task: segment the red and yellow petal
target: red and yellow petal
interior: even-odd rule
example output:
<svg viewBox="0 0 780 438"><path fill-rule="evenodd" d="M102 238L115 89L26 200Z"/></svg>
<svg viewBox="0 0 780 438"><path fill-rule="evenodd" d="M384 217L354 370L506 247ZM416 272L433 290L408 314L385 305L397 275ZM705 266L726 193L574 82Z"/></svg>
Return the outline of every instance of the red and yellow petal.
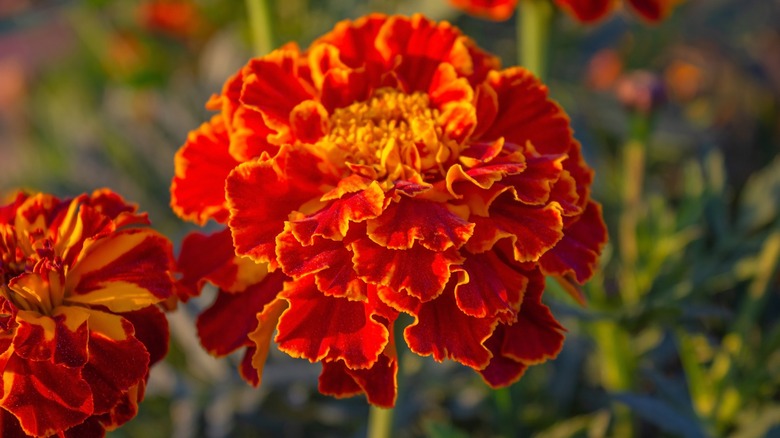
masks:
<svg viewBox="0 0 780 438"><path fill-rule="evenodd" d="M170 296L173 290L173 284L169 271L172 266L172 250L170 241L161 235L150 229L132 229L112 234L85 247L78 263L73 266L67 277L65 303L93 306L104 306L115 312L123 312L135 310L160 302Z"/></svg>
<svg viewBox="0 0 780 438"><path fill-rule="evenodd" d="M408 249L389 249L375 243L366 237L354 242L351 246L354 256L353 261L356 272L365 282L386 286L399 293L406 293L423 301L430 301L441 294L450 278L452 271L451 266L461 262L462 258L458 252L452 248L441 252L432 251L420 245L415 245Z"/></svg>
<svg viewBox="0 0 780 438"><path fill-rule="evenodd" d="M229 223L237 255L247 255L257 262L269 262L275 267L275 237L283 231L284 225L291 212L298 210L305 203L319 198L324 192L323 187L329 182L317 167L319 161L311 155L285 146L273 160L248 162L239 166L231 173L226 182L226 190L231 212Z"/></svg>
<svg viewBox="0 0 780 438"><path fill-rule="evenodd" d="M280 296L289 302L289 308L282 314L277 327L278 333L275 339L279 349L294 357L304 358L314 362L326 359L332 361L341 359L352 369L368 368L375 363L388 341L389 335L387 328L372 317L373 310L363 302L325 296L316 287L313 276L307 276L292 282L287 282Z"/></svg>
<svg viewBox="0 0 780 438"><path fill-rule="evenodd" d="M597 266L599 255L608 238L606 227L603 218L600 205L594 201L590 201L581 215L569 220L565 226L563 238L549 251L544 254L540 260L540 266L545 274L562 276L571 275L581 284L591 278Z"/></svg>
<svg viewBox="0 0 780 438"><path fill-rule="evenodd" d="M473 216L471 220L476 223L474 234L465 247L471 252L478 253L486 251L492 248L499 239L507 238L512 241L514 252L514 259L519 262L534 262L557 244L563 236L563 221L560 209L556 204L550 204L543 208L529 207L503 196L494 202L490 210L490 217Z"/></svg>
<svg viewBox="0 0 780 438"><path fill-rule="evenodd" d="M369 219L375 218L382 213L385 199L384 192L376 181L366 181L361 177L353 174L353 178L342 179L336 189L322 196L322 201L330 201L326 206L312 214L291 220L291 229L296 238L305 245L310 245L314 236L319 236L333 240L342 240L346 234L351 222L359 223Z"/></svg>
<svg viewBox="0 0 780 438"><path fill-rule="evenodd" d="M282 288L285 277L281 272L270 273L261 281L250 286L244 291L236 293L219 293L213 305L206 309L198 318L196 325L201 343L209 353L218 356L223 356L249 344L251 340L246 336L254 330L257 325L256 314L275 299Z"/></svg>
<svg viewBox="0 0 780 438"><path fill-rule="evenodd" d="M527 276L509 261L503 260L494 250L479 254L469 254L466 258L459 273L459 281L455 288L455 296L458 308L466 314L478 318L499 318L503 320L514 320L521 303L525 289L529 281Z"/></svg>
<svg viewBox="0 0 780 438"><path fill-rule="evenodd" d="M260 281L264 278L267 272L266 265L257 263L250 259L236 256L230 231L227 227L223 231L207 234L192 232L183 239L176 270L180 275L177 285L179 290L183 291L181 299L199 295L204 283L209 282L227 292L239 292Z"/></svg>
<svg viewBox="0 0 780 438"><path fill-rule="evenodd" d="M244 359L241 364L240 371L243 378L255 386L259 386L262 381L264 366L270 351L270 344L277 327L279 319L282 314L289 306L287 301L281 298L277 298L262 309L257 315L257 323L256 327L248 336L252 344L247 350Z"/></svg>
<svg viewBox="0 0 780 438"><path fill-rule="evenodd" d="M34 361L12 354L5 364L3 375L3 396L0 400L0 406L15 416L26 434L37 436L47 436L80 424L94 412L93 392L90 386L82 377L81 369L54 364L48 361Z"/></svg>
<svg viewBox="0 0 780 438"><path fill-rule="evenodd" d="M13 341L14 350L16 354L25 359L35 361L50 361L55 364L75 368L83 366L86 362L88 357L87 343L88 339L88 324L89 312L77 307L63 307L57 308L53 316L45 316L32 311L19 311L17 315L18 326Z"/></svg>
<svg viewBox="0 0 780 438"><path fill-rule="evenodd" d="M369 403L378 407L390 408L394 406L397 394L397 371L398 365L396 357L382 353L376 362L369 369L351 369L345 365L344 361L322 362L322 372L319 377L318 389L321 393L339 398L350 397L364 392Z"/></svg>
<svg viewBox="0 0 780 438"><path fill-rule="evenodd" d="M490 126L481 126L476 129L484 132L479 139L483 141L491 141L503 137L507 143L523 146L530 142L539 154L545 155L566 153L570 147L572 135L568 117L558 105L548 98L547 87L543 84L527 70L518 67L497 71L493 71L489 74L487 82L494 90L497 101L496 116L490 122Z"/></svg>
<svg viewBox="0 0 780 438"><path fill-rule="evenodd" d="M401 197L400 201L390 203L381 215L367 222L367 233L371 240L384 247L390 249L404 250L412 248L415 242L432 251L440 252L452 248L459 248L470 238L473 232L474 224L468 222L455 214L442 203L421 200L405 197Z"/></svg>
<svg viewBox="0 0 780 438"><path fill-rule="evenodd" d="M527 366L540 363L556 357L563 345L565 329L554 319L548 307L541 303L541 296L544 289L544 277L538 273L532 276L517 321L512 324L500 324L485 345L489 348L493 356L488 366L479 371L487 382L493 387L499 387L506 386L518 380L522 375Z"/></svg>
<svg viewBox="0 0 780 438"><path fill-rule="evenodd" d="M123 398L126 392L145 378L149 370L150 356L143 343L134 336L134 327L130 321L120 316L94 310L90 310L89 324L90 328L89 349L89 360L81 371L82 377L90 386L94 399L94 413L99 414L107 412L114 408Z"/></svg>
<svg viewBox="0 0 780 438"><path fill-rule="evenodd" d="M499 320L492 318L477 318L467 315L459 308L452 290L454 286L452 282L449 290L432 301L421 303L415 314L415 322L404 330L404 337L411 351L422 356L432 356L437 362L448 358L476 369L481 369L487 365L491 357L491 353L484 345L485 340L489 338Z"/></svg>
<svg viewBox="0 0 780 438"><path fill-rule="evenodd" d="M228 151L230 140L222 116L214 116L212 120L203 124L196 130L190 133L185 143L174 158L175 174L171 186L171 206L174 212L182 218L202 225L212 218L219 222L224 222L228 217L224 188L224 182L227 176L239 163Z"/></svg>
<svg viewBox="0 0 780 438"><path fill-rule="evenodd" d="M353 255L343 242L329 240L317 237L307 246L302 245L289 230L289 224L286 230L277 237L277 251L278 259L284 273L296 279L309 275L314 273L316 286L324 295L347 298L351 300L365 300L367 293L367 284L359 278L353 267L352 259Z"/></svg>

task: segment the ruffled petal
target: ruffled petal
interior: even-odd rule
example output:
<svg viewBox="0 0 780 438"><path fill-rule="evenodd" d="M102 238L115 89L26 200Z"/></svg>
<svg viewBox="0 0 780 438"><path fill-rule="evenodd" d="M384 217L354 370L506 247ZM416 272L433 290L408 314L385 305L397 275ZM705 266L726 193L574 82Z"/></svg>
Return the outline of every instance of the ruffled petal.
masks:
<svg viewBox="0 0 780 438"><path fill-rule="evenodd" d="M339 398L348 397L362 393L366 394L367 399L370 404L386 408L394 407L397 393L397 383L396 379L398 366L396 358L383 353L376 362L369 369L349 369L342 360L334 362L322 362L322 372L319 377L318 389L321 393Z"/></svg>
<svg viewBox="0 0 780 438"><path fill-rule="evenodd" d="M232 238L229 228L210 234L195 232L189 234L183 239L176 270L181 274L177 284L184 297L198 296L205 283L210 282L222 290L229 292L239 292L260 281L264 278L267 272L266 265L257 263L250 259L236 256L233 246Z"/></svg>
<svg viewBox="0 0 780 438"><path fill-rule="evenodd" d="M196 325L201 344L210 354L218 356L226 355L250 343L247 335L254 330L257 325L256 314L276 298L277 294L282 290L283 283L285 276L279 272L269 274L261 281L238 293L218 293L217 300L198 317Z"/></svg>
<svg viewBox="0 0 780 438"><path fill-rule="evenodd" d="M551 250L544 254L540 260L540 264L544 273L551 275L572 275L581 284L591 278L598 264L598 257L608 238L606 227L602 217L601 206L597 203L590 201L582 215L573 219L566 224L563 237Z"/></svg>
<svg viewBox="0 0 780 438"><path fill-rule="evenodd" d="M212 218L219 222L224 222L228 216L224 188L225 177L240 163L228 151L230 140L222 116L214 116L212 120L203 124L196 130L190 133L185 143L174 156L175 174L171 186L171 207L176 214L183 219L202 225Z"/></svg>
<svg viewBox="0 0 780 438"><path fill-rule="evenodd" d="M386 327L372 318L372 309L362 302L324 296L316 287L313 276L308 276L292 282L287 282L281 296L289 302L290 306L282 315L277 328L278 333L275 339L279 349L294 357L305 358L313 362L325 359L332 361L341 359L352 369L368 368L375 363L388 341L389 334Z"/></svg>
<svg viewBox="0 0 780 438"><path fill-rule="evenodd" d="M543 84L527 70L517 67L491 72L488 78L488 83L494 90L497 97L497 113L489 128L481 128L486 131L480 138L486 141L494 140L503 137L506 142L523 146L530 142L541 155L566 153L570 147L572 136L568 118L562 109L555 103L548 99L547 87Z"/></svg>
<svg viewBox="0 0 780 438"><path fill-rule="evenodd" d="M3 397L0 401L0 406L15 415L26 434L37 436L47 436L74 426L82 422L93 413L94 408L92 392L89 385L82 377L81 368L73 368L62 365L57 365L47 361L37 361L27 360L12 354L5 364L3 372Z"/></svg>
<svg viewBox="0 0 780 438"><path fill-rule="evenodd" d="M415 322L404 330L404 338L412 351L422 356L432 356L437 362L449 358L476 369L480 369L486 366L491 358L491 354L483 344L493 331L497 323L497 319L487 318L477 318L467 315L459 309L451 289L446 293L442 294L434 300L421 304L415 313ZM457 332L457 336L452 335Z"/></svg>
<svg viewBox="0 0 780 438"><path fill-rule="evenodd" d="M480 253L492 248L497 241L503 238L509 238L513 244L515 260L519 262L535 262L545 253L551 249L563 236L563 222L560 208L555 204L548 205L543 208L535 208L522 205L514 200L510 201L503 197L493 203L490 210L490 217L473 216L471 220L476 223L475 233L465 247L473 253Z"/></svg>
<svg viewBox="0 0 780 438"><path fill-rule="evenodd" d="M440 252L452 248L459 248L470 238L473 232L474 224L468 222L455 214L442 203L427 201L419 201L412 198L402 197L399 201L391 203L380 216L367 222L367 232L371 240L384 247L391 249L409 249L417 242L424 247L432 251Z"/></svg>
<svg viewBox="0 0 780 438"><path fill-rule="evenodd" d="M353 267L352 261L353 255L343 242L329 240L317 237L307 246L302 245L288 229L277 237L277 251L279 262L284 273L296 279L312 274L315 274L315 282L319 290L324 294L330 296L347 298L353 300L364 300L367 294L365 282L359 278Z"/></svg>
<svg viewBox="0 0 780 438"><path fill-rule="evenodd" d="M82 366L86 363L88 355L87 348L88 333L87 320L89 316L88 312L76 307L58 307L55 314L51 317L42 315L32 311L19 311L17 320L18 326L13 340L14 350L19 356L28 360L39 361L51 361L55 364L73 368Z"/></svg>
<svg viewBox="0 0 780 438"><path fill-rule="evenodd" d="M68 275L66 289L71 291L65 299L65 303L93 305L102 305L115 312L123 312L135 310L157 303L169 297L173 289L172 279L168 271L172 268L172 251L171 242L151 229L132 229L113 234L86 247L78 263L74 265Z"/></svg>
<svg viewBox="0 0 780 438"><path fill-rule="evenodd" d="M82 370L82 376L91 388L94 399L94 413L99 414L107 412L114 408L123 398L126 392L145 378L149 369L150 356L143 343L134 336L134 329L130 321L120 316L94 310L90 310L89 324L90 328L89 349L89 360Z"/></svg>
<svg viewBox="0 0 780 438"><path fill-rule="evenodd" d="M485 344L494 355L487 367L479 371L487 383L493 387L502 387L513 383L521 377L527 366L540 363L556 357L563 345L565 329L554 319L547 306L541 303L541 296L544 289L544 277L538 273L532 275L517 321L510 325L506 324L499 324L492 336Z"/></svg>
<svg viewBox="0 0 780 438"><path fill-rule="evenodd" d="M354 242L351 247L354 256L353 260L355 269L359 276L367 282L386 286L399 293L403 291L423 301L428 301L434 299L442 293L451 275L451 265L462 262L462 257L453 249L441 252L432 251L419 245L415 245L408 249L398 250L386 248L375 243L369 239L363 238Z"/></svg>
<svg viewBox="0 0 780 438"><path fill-rule="evenodd" d="M466 314L478 318L493 318L498 317L504 320L514 320L521 303L523 294L528 283L528 277L516 267L501 258L494 251L468 255L465 260L459 273L459 281L455 288L455 296L458 308Z"/></svg>
<svg viewBox="0 0 780 438"><path fill-rule="evenodd" d="M136 339L142 342L150 357L150 367L164 358L168 353L170 337L167 318L163 312L156 306L151 306L136 311L123 313L122 316L133 324Z"/></svg>
<svg viewBox="0 0 780 438"><path fill-rule="evenodd" d="M382 213L385 198L383 190L376 181L367 181L356 175L340 181L338 187L322 197L322 201L330 201L326 206L314 213L291 221L291 229L296 238L305 245L310 245L314 236L319 236L333 240L342 240L347 233L350 222L358 223L376 217Z"/></svg>
<svg viewBox="0 0 780 438"><path fill-rule="evenodd" d="M240 367L241 374L244 378L255 386L259 386L262 381L263 369L270 350L270 344L282 313L288 308L288 303L284 299L278 298L266 305L262 312L257 313L257 326L248 336L250 340L253 344L248 348Z"/></svg>
<svg viewBox="0 0 780 438"><path fill-rule="evenodd" d="M319 198L324 192L323 187L327 182L317 167L317 161L313 156L284 147L273 160L248 162L239 166L231 173L226 182L226 190L231 212L229 224L237 254L248 256L257 262L269 262L275 267L275 237L283 231L284 224L291 212L295 211L308 201Z"/></svg>

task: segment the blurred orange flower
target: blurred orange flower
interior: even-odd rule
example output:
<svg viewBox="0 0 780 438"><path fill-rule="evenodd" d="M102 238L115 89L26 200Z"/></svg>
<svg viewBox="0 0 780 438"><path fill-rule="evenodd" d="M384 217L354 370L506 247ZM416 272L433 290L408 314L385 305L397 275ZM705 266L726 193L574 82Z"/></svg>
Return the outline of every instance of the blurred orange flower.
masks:
<svg viewBox="0 0 780 438"><path fill-rule="evenodd" d="M64 201L47 194L28 195L21 192L9 203L0 207L0 364L3 370L3 392L0 401L0 431L3 436L100 436L133 418L137 412L137 404L143 397L149 366L165 356L168 346L168 328L166 318L155 305L169 297L173 284L170 272L172 265L171 243L148 227L146 215L137 213L116 194L104 190Z"/></svg>
<svg viewBox="0 0 780 438"><path fill-rule="evenodd" d="M182 217L202 224L212 217L229 228L212 235L193 234L185 240L179 262L180 286L195 294L207 280L221 289L217 301L197 321L203 346L218 356L248 346L240 370L251 383L259 384L273 333L279 349L294 357L322 363L319 391L339 397L365 393L371 404L393 406L396 395L396 355L392 332L400 312L411 315L415 322L404 329L404 338L412 352L441 361L449 358L477 370L492 387L506 386L519 379L527 366L555 357L562 347L564 331L541 300L546 274L581 283L591 276L607 237L600 206L588 196L592 177L562 109L548 98L546 87L523 68L500 69L499 62L448 23L435 23L419 15L410 17L374 15L341 23L303 52L293 44L247 63L208 104L221 113L194 131L176 157L176 174L172 186L172 208Z"/></svg>
<svg viewBox="0 0 780 438"><path fill-rule="evenodd" d="M138 10L139 22L148 30L168 35L172 37L185 38L190 37L201 25L201 17L195 4L190 0L153 0L138 4Z"/></svg>
<svg viewBox="0 0 780 438"><path fill-rule="evenodd" d="M555 3L580 22L587 23L593 23L607 16L622 4L622 0L554 0ZM506 20L512 16L519 0L449 0L453 5L472 15L499 21ZM676 4L683 0L625 0L629 7L643 19L652 23L658 22L666 18Z"/></svg>

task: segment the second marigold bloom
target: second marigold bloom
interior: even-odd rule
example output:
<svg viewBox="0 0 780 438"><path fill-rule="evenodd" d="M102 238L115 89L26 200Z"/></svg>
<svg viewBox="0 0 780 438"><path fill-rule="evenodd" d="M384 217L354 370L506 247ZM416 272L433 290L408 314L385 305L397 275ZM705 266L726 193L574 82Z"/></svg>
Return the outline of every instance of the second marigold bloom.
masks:
<svg viewBox="0 0 780 438"><path fill-rule="evenodd" d="M228 224L233 246L226 232L191 236L184 243L180 264L183 287L195 291L207 280L222 289L216 303L198 320L201 338L208 350L220 355L244 346L250 347L240 369L249 380L258 384L272 335L282 352L323 364L320 391L342 397L364 392L372 404L392 406L395 400L396 355L391 333L400 311L415 319L403 332L411 351L437 360L452 359L477 370L492 387L505 386L520 378L527 366L555 357L562 347L564 331L541 300L546 274L581 283L591 277L607 235L599 206L589 198L592 170L585 164L564 112L547 97L547 89L523 68L500 69L498 60L482 50L450 24L432 22L419 15L409 18L374 15L352 22L343 22L304 52L291 45L248 63L209 104L222 112L192 134L178 155L172 206L181 216L203 224L209 217ZM208 246L209 255L197 251Z"/></svg>
<svg viewBox="0 0 780 438"><path fill-rule="evenodd" d="M103 190L66 200L45 194L18 194L8 205L0 205L0 367L3 371L3 391L0 400L0 435L5 436L48 436L87 437L100 436L133 418L144 393L150 365L162 359L168 349L168 328L166 318L156 305L169 297L173 286L170 270L173 264L170 241L149 228L148 218L111 191Z"/></svg>

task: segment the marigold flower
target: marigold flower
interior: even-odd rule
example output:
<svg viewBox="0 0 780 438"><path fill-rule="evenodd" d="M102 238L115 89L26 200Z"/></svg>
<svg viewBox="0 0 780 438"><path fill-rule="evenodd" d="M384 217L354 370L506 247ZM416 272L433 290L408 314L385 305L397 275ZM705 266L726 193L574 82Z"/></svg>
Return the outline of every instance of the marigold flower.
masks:
<svg viewBox="0 0 780 438"><path fill-rule="evenodd" d="M604 18L625 2L619 0L554 0L556 4L562 8L573 17L582 23L593 23ZM449 0L453 5L473 15L498 21L506 20L511 17L519 0ZM626 0L625 3L640 17L649 23L657 23L666 18L676 4L683 0Z"/></svg>
<svg viewBox="0 0 780 438"><path fill-rule="evenodd" d="M171 245L167 239L147 227L149 219L112 192L103 190L64 201L47 194L29 195L21 192L9 203L0 207L0 366L3 371L3 389L0 401L0 433L4 436L100 436L133 418L137 412L137 403L142 400L150 366L166 355L168 346L168 327L164 314L154 305L169 297L173 286Z"/></svg>
<svg viewBox="0 0 780 438"><path fill-rule="evenodd" d="M182 217L202 224L211 217L229 227L212 235L194 234L185 239L179 261L182 286L195 294L207 280L221 289L216 302L197 321L203 346L218 356L248 346L240 368L243 376L258 385L273 335L278 348L292 356L322 363L319 391L339 397L365 393L370 404L393 406L396 395L396 356L392 333L401 311L415 319L403 332L411 351L437 360L452 359L477 370L489 385L500 388L519 379L527 366L555 357L563 345L563 329L541 300L546 275L559 277L568 283L581 283L591 277L607 235L599 206L588 195L592 177L562 109L548 98L546 88L524 68L500 69L499 61L446 22L435 23L419 15L411 17L372 15L353 22L346 21L302 51L293 44L251 61L226 83L222 93L208 104L221 113L192 133L176 157L176 174L172 187L172 208Z"/></svg>

